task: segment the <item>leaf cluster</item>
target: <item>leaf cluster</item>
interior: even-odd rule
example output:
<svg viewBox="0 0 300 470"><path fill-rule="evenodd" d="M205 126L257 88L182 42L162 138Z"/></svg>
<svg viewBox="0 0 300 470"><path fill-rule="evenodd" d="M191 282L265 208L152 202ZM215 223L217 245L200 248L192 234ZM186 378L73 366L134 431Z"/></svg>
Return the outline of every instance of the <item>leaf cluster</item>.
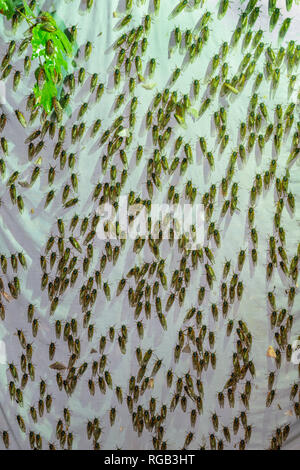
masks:
<svg viewBox="0 0 300 470"><path fill-rule="evenodd" d="M64 32L59 28L55 20L51 14L43 11L37 17L26 1L21 2L21 9L17 8L20 6L20 0L0 0L0 13L4 14L9 20L17 10L25 18L30 27L27 32L32 46L32 59L39 59L39 66L36 71L36 77L37 81L34 87L34 92L37 99L37 105L41 105L48 114L53 108L53 98L57 97L58 93L58 85L62 79L62 68L67 71L68 68L67 57L71 57L73 49L71 44Z"/></svg>
<svg viewBox="0 0 300 470"><path fill-rule="evenodd" d="M6 16L7 19L13 18L12 17L15 12L17 7L23 4L19 1L21 0L0 0L0 13L5 16Z"/></svg>
<svg viewBox="0 0 300 470"><path fill-rule="evenodd" d="M30 29L32 49L32 59L39 58L40 66L36 72L37 82L34 88L34 92L36 96L38 104L43 106L46 112L50 113L52 109L53 98L57 96L57 84L61 81L62 75L62 66L67 72L68 66L66 59L67 56L72 56L72 46L65 34L59 28L54 18L47 12L42 12L39 17L35 17L33 12L29 7L26 0L23 0L27 19L32 25ZM44 80L38 80L41 73Z"/></svg>

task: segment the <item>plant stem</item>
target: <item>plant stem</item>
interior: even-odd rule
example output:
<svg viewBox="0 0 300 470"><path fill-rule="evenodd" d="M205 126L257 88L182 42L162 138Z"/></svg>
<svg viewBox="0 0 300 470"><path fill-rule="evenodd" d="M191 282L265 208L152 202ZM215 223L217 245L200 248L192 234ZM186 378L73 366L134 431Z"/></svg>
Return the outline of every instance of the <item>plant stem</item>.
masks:
<svg viewBox="0 0 300 470"><path fill-rule="evenodd" d="M26 20L26 21L32 25L34 25L34 23L24 14L18 9L17 10Z"/></svg>

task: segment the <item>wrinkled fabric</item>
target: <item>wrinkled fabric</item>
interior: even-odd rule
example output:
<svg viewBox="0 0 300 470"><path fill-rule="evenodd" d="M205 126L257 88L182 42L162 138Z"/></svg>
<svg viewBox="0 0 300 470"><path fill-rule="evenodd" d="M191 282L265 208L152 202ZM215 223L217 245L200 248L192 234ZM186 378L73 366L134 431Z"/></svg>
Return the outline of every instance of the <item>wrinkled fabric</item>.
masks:
<svg viewBox="0 0 300 470"><path fill-rule="evenodd" d="M86 68L86 79L83 87L77 86L63 121L67 130L65 150L76 154L75 172L78 177L78 205L66 211L61 205L62 188L70 182L71 171L66 167L60 171L59 160L53 160L54 141L47 134L42 152L41 175L33 187L25 189L16 183L17 192L23 196L25 207L22 215L11 202L6 182L12 171L20 171L19 181L29 181L35 162L28 160L25 140L39 125L38 119L30 128L22 129L13 112L18 108L29 118L25 100L32 90L34 62L29 77L23 76L17 92L12 91L12 74L5 83L5 95L1 107L8 121L3 133L9 144L9 155L5 159L7 170L0 182L0 252L9 259L11 253L24 252L28 269L19 268L17 274L9 266L7 276L0 274L6 282L18 275L22 292L17 300L4 301L6 316L0 323L0 338L3 343L0 356L0 431L7 430L10 435L10 449L29 449L28 435L31 430L42 435L44 450L51 442L60 448L56 435L56 426L66 407L71 411L71 423L68 429L74 436L73 449L92 449L94 441L87 438L86 424L98 416L102 432L99 440L102 449L152 449L155 431L144 428L140 436L134 429L126 401L130 377L137 376L139 369L135 351L138 346L144 353L150 348L154 351L145 375L149 377L156 361L161 358L162 366L154 378L153 388L148 388L133 405L149 409L149 400L154 396L158 415L164 403L168 409L163 438L169 449L182 449L188 432L195 433L189 449L209 448L209 435L214 433L217 440L223 439L225 449L237 449L245 434L242 424L237 435L232 432L232 420L245 409L240 398L246 380L251 380L252 391L247 414L253 432L246 449L268 449L277 429L289 423L291 431L283 449L298 449L300 431L293 404L300 398L290 399L291 385L299 382L298 366L287 362L282 350L282 366L277 370L273 358L267 357L268 346L277 347L270 321L271 310L266 295L271 290L276 297L277 309L286 308L294 319L288 342L296 340L300 330L298 288L293 307L288 307L287 291L292 284L276 266L270 281L266 279L269 237L274 233L273 220L277 199L274 180L257 198L254 223L258 236L258 261L255 267L251 261L251 241L247 218L251 190L257 173L263 175L275 154L271 138L261 153L256 143L244 164L238 159L232 182L238 182L238 209L232 216L228 213L223 220L220 215L224 201L219 188L233 150L238 149L240 123L247 120L248 107L257 73L263 71L264 52L257 62L255 72L240 94L221 97L218 90L205 114L199 119L187 112L186 126L180 126L173 117L168 124L172 129L171 139L161 154L166 156L170 166L174 155L174 142L180 134L192 148L193 160L182 177L178 168L173 175L161 172L162 190L154 189L153 202L166 202L168 187L173 184L183 203L186 183L189 179L197 189L197 202L201 203L203 194L214 184L218 187L212 219L220 231L221 243L218 249L212 240L204 242L214 251L216 280L211 291L206 282L204 264L193 270L189 259L191 278L182 307L176 299L168 314L164 309L171 289L171 278L182 257L175 244L171 248L166 240L160 246L169 288L160 287L159 294L167 321L167 331L162 329L155 310L155 300L151 295L152 315L148 320L143 309L139 320L144 324L144 338L139 340L133 308L128 304L128 289L137 287L133 278L128 278L123 294L116 297L118 282L133 267L155 259L146 242L140 254L133 253L133 241L128 240L116 264L108 262L102 277L102 283L108 281L111 291L111 301L107 300L102 289L98 291L90 322L94 327L94 338L88 342L87 329L82 326L83 312L78 300L80 287L88 280L80 267L85 254L71 253L79 258L80 272L75 287L66 289L53 316L49 316L50 304L46 289L42 292L40 259L50 235L58 236L57 219L62 218L65 224L67 246L70 220L77 213L81 219L74 233L81 244L80 227L83 217L92 218L98 205L91 196L97 182L110 182L110 164L105 175L100 168L108 147L99 145L100 138L118 116L123 115L128 128L131 97L128 92L128 79L122 69L120 86L115 90L113 79L117 53L112 46L122 33L139 26L148 12L152 17L152 25L148 36L148 48L142 59L142 71L145 81L138 81L133 62L131 75L136 78L135 95L138 101L132 144L126 150L128 161L128 178L121 194L127 196L131 191L147 200L147 163L156 148L145 126L145 118L156 94L167 87L181 96L189 94L192 109L198 110L209 93L209 66L224 41L230 42L240 15L240 1L233 0L225 17L219 21L217 13L219 2L207 0L202 8L187 9L172 19L170 15L177 2L170 0L161 0L160 14L154 15L152 1L134 2L131 22L120 31L116 26L125 15L123 1L95 0L91 11L87 12L83 1L53 1L42 2L62 27L78 26L78 52L76 78L80 65ZM202 311L203 322L215 335L215 345L211 350L206 336L205 349L215 352L217 360L215 371L210 367L201 376L204 390L203 415L198 415L195 427L191 426L190 414L196 403L187 396L187 411L183 412L180 401L174 411L169 410L176 389L176 379L190 373L196 386L197 372L193 369L192 354L198 348L189 340L190 352L181 352L179 362L174 362L174 349L178 341L178 332L192 325L197 336L200 332L194 321L184 322L187 311L194 306ZM89 368L78 381L75 392L70 396L57 388L55 371L48 366L55 361L68 365L70 355L67 342L55 337L55 321L59 319L63 325L73 318L77 318L81 352L76 368L86 361ZM249 357L255 365L255 376L248 375L238 384L235 394L235 408L230 408L225 393L225 407L220 409L216 395L223 389L232 371L232 355L236 348L238 320L244 320L254 339ZM24 403L22 408L9 397L8 384L12 380L7 364L14 363L21 378L20 358L23 351L16 330L22 330L28 343L32 343L35 380L30 380L23 391ZM289 190L294 194L296 206L294 214L284 208L281 221L286 233L286 250L289 260L296 254L299 241L299 159L290 168ZM230 278L237 270L237 257L241 249L246 250L246 260L238 279L245 285L242 299L231 304L227 319L222 317L220 289L224 263L231 259ZM283 1L277 1L283 15L273 33L269 33L267 8L264 4L252 32L263 29L262 41L278 52L277 33L285 16L294 19L283 43L297 39L300 28L299 5L287 13ZM282 65L280 83L275 94L271 88L271 81L264 78L258 92L258 102L266 103L270 122L274 122L274 108L280 102L284 111L289 102L297 103L298 75L294 93L289 93L286 67ZM209 24L209 38L198 58L191 65L184 45L184 33L188 28L197 35L201 17L208 10L213 14ZM99 342L101 336L107 336L106 354L113 385L102 394L95 376L95 396L89 394L88 381L92 376L92 362L100 359ZM224 153L220 152L212 114L223 106L227 109L227 133L230 139ZM277 161L276 177L283 178L299 114L299 102L294 112L294 124L288 136L284 138ZM54 398L51 410L33 423L29 411L30 405L37 408L40 397L39 384L42 378L47 382L46 392ZM70 134L83 102L90 103L84 119L86 131L80 143L72 144ZM236 75L242 58L241 39L237 47L228 53L229 79ZM106 89L99 104L89 92L90 76L96 72ZM105 252L105 243L96 237L93 242L94 254L88 276L92 276ZM7 22L1 19L1 58L14 35ZM210 168L199 146L199 136L204 136L215 160L214 169ZM33 303L39 324L38 336L33 338L31 325L27 320L27 307ZM272 406L266 407L270 371L276 371L275 385L276 393ZM125 355L121 353L118 342L122 324L127 326L128 336ZM175 47L173 31L178 25L183 33L182 48ZM117 151L112 158L119 182L123 168ZM90 130L96 119L101 119L102 127L96 138L91 138ZM14 55L13 69L23 71L24 56ZM150 58L156 59L156 71L151 79L146 75ZM93 50L88 63L83 59L86 41L92 42ZM56 168L56 178L51 189L47 182L49 166ZM195 101L192 89L193 79L200 80L200 95ZM44 205L47 192L54 188L55 199L45 210ZM113 110L119 93L125 93L124 105L117 111ZM57 345L54 360L49 362L49 344L53 341ZM198 305L198 289L207 286L203 305ZM214 431L211 419L213 412L219 416L219 432ZM135 153L140 144L144 149L142 160L136 165ZM216 322L211 315L211 303L218 305L219 317ZM174 375L172 387L167 387L166 374L171 367ZM20 430L16 418L20 413L26 425L26 434ZM181 68L180 78L173 85L171 78L176 66ZM116 385L123 389L123 404L118 403L115 391ZM225 425L231 429L231 442L226 442L222 430ZM234 319L234 330L228 338L226 331L228 319ZM116 422L110 427L109 414L112 407L116 408ZM108 330L112 325L116 330L114 341L108 339ZM49 274L49 280L57 276L55 267ZM16 32L19 41L25 25ZM151 286L157 278L145 278ZM264 134L266 126L264 119L260 133ZM183 147L179 153L181 161L184 156ZM215 74L220 73L221 61Z"/></svg>

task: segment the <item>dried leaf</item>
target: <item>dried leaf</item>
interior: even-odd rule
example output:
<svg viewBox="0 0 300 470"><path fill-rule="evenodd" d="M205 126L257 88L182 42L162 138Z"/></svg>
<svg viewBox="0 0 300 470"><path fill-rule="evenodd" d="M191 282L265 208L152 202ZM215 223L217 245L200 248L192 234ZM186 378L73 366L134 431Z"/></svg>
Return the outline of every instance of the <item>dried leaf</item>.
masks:
<svg viewBox="0 0 300 470"><path fill-rule="evenodd" d="M31 184L25 181L21 181L20 183L19 181L19 185L24 188L30 188L31 186Z"/></svg>
<svg viewBox="0 0 300 470"><path fill-rule="evenodd" d="M267 351L267 357L277 358L276 357L276 353L273 347L271 346L270 345Z"/></svg>
<svg viewBox="0 0 300 470"><path fill-rule="evenodd" d="M5 299L9 302L14 299L13 298L13 297L7 293L5 292L2 293L2 294Z"/></svg>
<svg viewBox="0 0 300 470"><path fill-rule="evenodd" d="M188 343L183 349L182 352L187 353L191 353L191 349Z"/></svg>
<svg viewBox="0 0 300 470"><path fill-rule="evenodd" d="M154 87L155 89L156 83L152 81L147 81L143 83L142 86L144 89L148 90L152 90Z"/></svg>
<svg viewBox="0 0 300 470"><path fill-rule="evenodd" d="M148 386L149 389L152 389L154 386L154 379L152 378L150 378Z"/></svg>

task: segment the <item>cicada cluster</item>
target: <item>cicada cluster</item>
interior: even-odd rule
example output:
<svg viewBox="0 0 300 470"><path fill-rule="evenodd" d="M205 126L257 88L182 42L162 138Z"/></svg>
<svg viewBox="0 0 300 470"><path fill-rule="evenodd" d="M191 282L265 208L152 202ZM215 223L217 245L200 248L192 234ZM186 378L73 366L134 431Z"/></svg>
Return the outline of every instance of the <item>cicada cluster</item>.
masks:
<svg viewBox="0 0 300 470"><path fill-rule="evenodd" d="M52 101L52 112L47 113L31 86L36 80L38 89L46 81L41 67L34 71L29 38L7 40L1 63L1 80L12 85L9 89L17 108L10 116L3 105L0 117L1 224L10 231L12 218L18 226L15 236L18 246L22 243L21 229L25 229L23 250L1 250L0 315L4 343L10 334L7 363L7 408L19 434L26 437L28 449L103 449L133 440L138 447L158 450L202 448L211 450L284 447L293 425L299 417L299 388L300 366L293 364L294 341L298 326L297 305L300 244L294 231L297 214L297 167L299 163L299 80L300 47L290 34L293 18L288 16L297 6L290 0L280 11L275 0L258 4L258 0L209 2L202 0L131 0L103 3L86 0L77 13L92 26L86 31L62 18L67 25L65 32L75 52L68 74L57 77L60 92ZM278 410L278 427L266 434L264 444L253 412L256 408L267 417ZM129 228L134 228L144 213L145 233L129 237L118 218L104 216L108 204L115 212L122 211ZM107 7L113 23L112 31L95 33L95 18ZM179 207L201 208L202 220L182 224ZM26 7L18 9L10 21L16 38L26 22ZM16 447L18 435L0 423L4 448ZM47 33L53 27L36 1L29 2ZM295 374L284 399L279 392L279 374ZM152 209L157 203L172 206L173 211L156 221ZM268 358L261 362L256 352L268 340ZM233 32L224 26L230 11L235 22ZM46 55L54 54L54 43L47 41ZM200 224L202 232L201 242L197 237ZM109 427L115 431L113 443ZM34 248L27 246L31 236ZM57 0L49 3L56 10Z"/></svg>

